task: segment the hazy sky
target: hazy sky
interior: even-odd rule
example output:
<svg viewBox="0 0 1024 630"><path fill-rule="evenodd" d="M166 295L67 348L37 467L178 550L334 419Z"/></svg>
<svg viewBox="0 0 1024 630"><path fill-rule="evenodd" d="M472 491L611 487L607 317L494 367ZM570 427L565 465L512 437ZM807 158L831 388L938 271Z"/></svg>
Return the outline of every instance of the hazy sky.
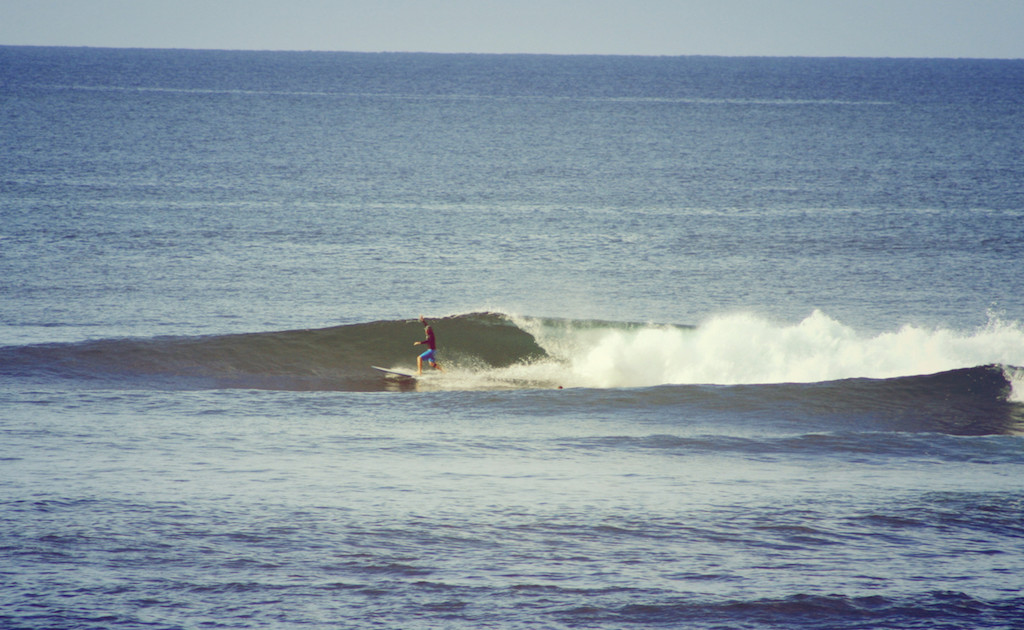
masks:
<svg viewBox="0 0 1024 630"><path fill-rule="evenodd" d="M126 47L303 50L461 52L588 54L812 56L1024 58L1024 0L0 0L0 45L60 45Z"/></svg>

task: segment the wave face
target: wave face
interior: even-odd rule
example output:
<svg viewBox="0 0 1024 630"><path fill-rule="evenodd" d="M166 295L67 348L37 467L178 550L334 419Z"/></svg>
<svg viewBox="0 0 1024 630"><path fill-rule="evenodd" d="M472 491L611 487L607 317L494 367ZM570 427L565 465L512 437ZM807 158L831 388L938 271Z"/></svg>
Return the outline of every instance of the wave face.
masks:
<svg viewBox="0 0 1024 630"><path fill-rule="evenodd" d="M318 329L212 336L101 340L64 344L49 344L0 348L0 375L111 381L129 380L150 386L278 389L287 390L379 390L380 375L370 369L369 365L398 366L408 369L423 348L412 345L423 338L422 325L416 320L402 321L383 321ZM481 313L432 320L447 361L495 369L541 357L544 353L531 336L500 315Z"/></svg>
<svg viewBox="0 0 1024 630"><path fill-rule="evenodd" d="M210 388L367 391L394 389L445 390L575 389L619 392L611 397L590 396L594 406L683 404L695 408L728 408L734 413L771 411L804 417L857 416L862 425L885 419L879 428L970 433L1015 432L1021 423L1024 382L1024 364L1024 334L1019 325L993 319L984 328L968 334L911 327L873 336L865 336L817 311L796 325L777 325L750 315L721 316L697 326L681 326L522 317L493 313L462 314L433 320L445 373L430 372L414 383L384 379L371 365L408 370L414 366L423 327L415 320L373 322L319 329L214 336L100 340L0 348L0 376L118 387L187 389Z"/></svg>

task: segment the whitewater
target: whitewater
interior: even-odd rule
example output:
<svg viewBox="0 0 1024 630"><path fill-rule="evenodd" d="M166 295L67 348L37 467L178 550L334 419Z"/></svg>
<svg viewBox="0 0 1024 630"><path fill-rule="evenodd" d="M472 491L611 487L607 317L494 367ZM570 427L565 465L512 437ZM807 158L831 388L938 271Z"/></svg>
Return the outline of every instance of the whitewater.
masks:
<svg viewBox="0 0 1024 630"><path fill-rule="evenodd" d="M1024 333L1017 322L1004 322L994 315L984 328L966 333L942 329L928 329L907 325L896 331L874 335L862 334L817 310L799 323L785 326L750 314L716 316L697 326L687 327L654 325L574 329L570 323L562 327L519 319L521 327L534 333L540 345L568 371L561 377L574 386L591 387L643 387L666 384L732 384L806 383L855 378L882 379L935 373L961 368L995 364L1011 367L1024 365Z"/></svg>

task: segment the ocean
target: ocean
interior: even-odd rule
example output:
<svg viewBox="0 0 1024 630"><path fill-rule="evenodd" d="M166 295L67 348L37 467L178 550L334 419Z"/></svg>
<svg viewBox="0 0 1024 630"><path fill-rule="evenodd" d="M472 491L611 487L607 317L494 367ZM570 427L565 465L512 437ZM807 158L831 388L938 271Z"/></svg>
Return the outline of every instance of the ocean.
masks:
<svg viewBox="0 0 1024 630"><path fill-rule="evenodd" d="M1024 622L1024 60L747 58L313 53L0 47L0 626L6 629L213 628L381 628L1012 629ZM442 367L415 380L388 377L370 368L415 369L422 314L436 331Z"/></svg>

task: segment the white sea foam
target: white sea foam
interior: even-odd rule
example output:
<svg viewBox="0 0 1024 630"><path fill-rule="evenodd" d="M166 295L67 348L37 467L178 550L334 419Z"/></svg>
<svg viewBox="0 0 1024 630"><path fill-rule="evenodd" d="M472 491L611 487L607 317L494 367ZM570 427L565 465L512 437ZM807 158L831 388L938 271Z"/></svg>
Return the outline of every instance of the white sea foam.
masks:
<svg viewBox="0 0 1024 630"><path fill-rule="evenodd" d="M695 328L659 325L629 326L565 322L555 323L517 318L517 323L534 335L539 343L555 361L517 369L517 377L560 381L567 386L596 387L631 387L667 384L748 384L794 382L816 382L856 377L887 378L935 373L953 369L990 364L1024 367L1024 330L1018 322L1005 322L992 315L985 326L968 332L906 325L892 332L866 335L817 310L797 324L780 324L752 314L731 314L712 317ZM1014 400L1021 400L1024 393L1024 373L1007 369L1014 384Z"/></svg>

